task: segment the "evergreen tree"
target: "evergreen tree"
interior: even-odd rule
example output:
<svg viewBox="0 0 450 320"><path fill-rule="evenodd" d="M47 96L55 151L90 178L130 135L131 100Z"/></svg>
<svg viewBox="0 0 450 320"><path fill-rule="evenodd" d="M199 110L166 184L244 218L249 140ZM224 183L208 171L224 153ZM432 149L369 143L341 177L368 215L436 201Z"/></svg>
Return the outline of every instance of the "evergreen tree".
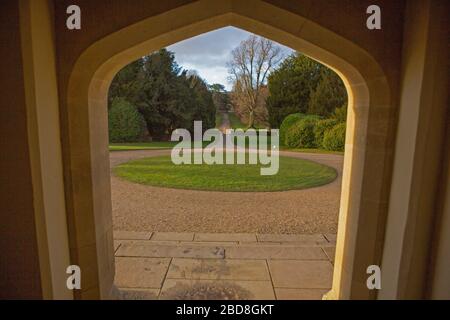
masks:
<svg viewBox="0 0 450 320"><path fill-rule="evenodd" d="M310 94L314 91L320 79L321 71L324 66L307 57L300 53L294 53L284 60L278 69L271 73L268 80L269 94L267 101L267 106L269 114L269 122L272 127L278 128L285 117L290 114L295 113L307 113Z"/></svg>
<svg viewBox="0 0 450 320"><path fill-rule="evenodd" d="M324 116L328 116L332 114L335 109L346 104L347 99L347 95L345 87L341 79L335 72L328 68L323 68L320 81L315 90L311 92L308 109L308 113Z"/></svg>
<svg viewBox="0 0 450 320"><path fill-rule="evenodd" d="M196 72L183 70L178 65L172 52L162 49L127 66L118 73L111 84L109 95L111 100L119 97L128 101L135 105L144 118L148 132L154 139L167 139L175 128L192 129L194 120L202 120L205 129L214 127L215 111L215 106L210 92L205 81L200 78Z"/></svg>
<svg viewBox="0 0 450 320"><path fill-rule="evenodd" d="M119 71L114 78L110 86L108 97L109 103L110 108L112 104L112 101L116 98L123 98L132 103L132 104L136 104L139 99L139 93L142 88L143 63L143 59L140 59L129 64Z"/></svg>
<svg viewBox="0 0 450 320"><path fill-rule="evenodd" d="M269 77L269 96L267 100L267 106L269 113L269 121L272 127L279 127L284 118L289 114L298 113L313 114L325 116L329 116L336 108L346 104L347 98L346 90L342 81L334 71L300 53L295 53L283 61L278 69L271 73Z"/></svg>
<svg viewBox="0 0 450 320"><path fill-rule="evenodd" d="M174 60L173 54L164 49L143 58L143 64L142 87L139 96L137 105L146 122L148 130L152 137L160 138L167 137L168 133L168 128L173 125L173 119L177 116L174 114L182 114L184 110L184 106L179 104L177 97L178 77L180 69Z"/></svg>
<svg viewBox="0 0 450 320"><path fill-rule="evenodd" d="M208 86L209 90L212 94L213 101L217 111L224 112L228 112L230 108L230 98L228 93L225 89L225 86L221 84L216 83Z"/></svg>
<svg viewBox="0 0 450 320"><path fill-rule="evenodd" d="M109 138L110 142L134 142L142 140L145 134L145 122L142 116L131 103L123 98L114 98L111 104L111 107L108 114Z"/></svg>
<svg viewBox="0 0 450 320"><path fill-rule="evenodd" d="M194 94L195 100L195 104L193 107L193 120L201 120L203 123L203 128L204 130L215 127L215 119L216 107L213 99L213 95L210 90L206 82L196 73L189 75L188 81L190 82L190 87Z"/></svg>

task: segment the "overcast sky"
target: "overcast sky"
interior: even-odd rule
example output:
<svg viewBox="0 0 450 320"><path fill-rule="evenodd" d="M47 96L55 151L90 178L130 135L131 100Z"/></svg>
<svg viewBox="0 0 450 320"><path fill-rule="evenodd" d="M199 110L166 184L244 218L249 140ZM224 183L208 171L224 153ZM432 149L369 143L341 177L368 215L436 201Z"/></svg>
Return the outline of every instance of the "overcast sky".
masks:
<svg viewBox="0 0 450 320"><path fill-rule="evenodd" d="M232 27L226 27L182 41L168 47L167 49L175 53L176 62L185 69L196 70L202 78L206 80L209 84L217 83L221 83L230 91L231 85L228 81L228 72L226 66L226 62L230 60L231 50L238 46L241 41L249 37L251 33ZM286 56L293 51L289 48L282 46Z"/></svg>

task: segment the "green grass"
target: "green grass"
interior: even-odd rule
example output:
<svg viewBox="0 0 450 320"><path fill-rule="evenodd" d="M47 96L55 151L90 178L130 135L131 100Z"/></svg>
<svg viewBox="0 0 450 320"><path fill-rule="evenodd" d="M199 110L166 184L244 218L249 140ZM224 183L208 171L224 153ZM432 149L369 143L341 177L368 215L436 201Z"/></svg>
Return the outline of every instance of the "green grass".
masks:
<svg viewBox="0 0 450 320"><path fill-rule="evenodd" d="M234 113L228 113L229 118L230 122L230 125L232 129L246 129L247 127L247 125L242 123L238 116Z"/></svg>
<svg viewBox="0 0 450 320"><path fill-rule="evenodd" d="M242 122L238 116L234 113L229 113L228 116L229 114L230 125L232 129L242 129L246 130L248 126L248 125ZM258 123L255 123L254 126L255 129L264 129L267 127Z"/></svg>
<svg viewBox="0 0 450 320"><path fill-rule="evenodd" d="M177 143L178 142L167 141L164 141L160 142L146 142L124 143L113 143L109 145L109 151L119 151L138 150L159 149L169 149L176 145Z"/></svg>
<svg viewBox="0 0 450 320"><path fill-rule="evenodd" d="M150 150L167 149L171 149L180 142L176 141L160 141L158 142L147 142L125 143L113 143L109 145L109 151L123 151L144 150ZM202 142L202 146L205 147L207 146L212 142ZM191 146L186 145L186 148L189 148ZM193 148L193 142L192 145Z"/></svg>
<svg viewBox="0 0 450 320"><path fill-rule="evenodd" d="M344 152L340 151L334 151L316 148L290 148L282 146L280 146L280 151L286 151L304 153L312 153L325 154L329 154L344 155Z"/></svg>
<svg viewBox="0 0 450 320"><path fill-rule="evenodd" d="M223 114L221 113L216 113L215 118L215 128L219 128L221 126L223 119Z"/></svg>
<svg viewBox="0 0 450 320"><path fill-rule="evenodd" d="M120 151L143 150L170 149L175 146L178 142L166 141L159 142L147 142L125 143L114 143L109 145L109 151ZM332 151L321 149L306 149L308 148L300 149L291 149L287 147L281 146L280 149L282 151L287 151L303 153L313 153L332 154L343 155L345 152L336 151ZM203 145L205 147L211 142L204 142ZM270 136L269 141L270 143Z"/></svg>
<svg viewBox="0 0 450 320"><path fill-rule="evenodd" d="M160 156L130 161L113 168L114 174L124 179L137 183L155 186L182 189L221 191L278 191L309 188L331 183L337 176L335 169L311 161L287 157L280 157L279 170L277 174L270 176L260 176L260 165L208 165L204 164L198 165L173 165L170 156Z"/></svg>

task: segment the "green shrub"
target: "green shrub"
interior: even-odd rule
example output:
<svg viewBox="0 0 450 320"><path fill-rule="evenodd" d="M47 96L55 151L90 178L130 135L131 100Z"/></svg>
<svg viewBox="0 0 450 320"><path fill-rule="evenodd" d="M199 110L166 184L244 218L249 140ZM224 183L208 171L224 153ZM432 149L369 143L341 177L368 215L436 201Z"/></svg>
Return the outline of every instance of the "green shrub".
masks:
<svg viewBox="0 0 450 320"><path fill-rule="evenodd" d="M324 133L323 144L323 146L326 150L337 151L344 151L345 143L345 138L346 124L344 123L340 123L329 129Z"/></svg>
<svg viewBox="0 0 450 320"><path fill-rule="evenodd" d="M320 120L321 118L320 116L316 115L311 115L299 113L295 113L295 114L288 115L283 121L280 127L279 132L280 145L288 146L286 139L287 133L290 129L292 127L301 120L305 119Z"/></svg>
<svg viewBox="0 0 450 320"><path fill-rule="evenodd" d="M329 129L330 129L339 123L336 119L325 119L317 121L316 125L314 129L315 141L316 146L319 147L323 147L323 141L324 133Z"/></svg>
<svg viewBox="0 0 450 320"><path fill-rule="evenodd" d="M296 122L293 126L289 128L286 134L285 139L286 145L291 148L312 148L316 147L314 129L318 121L319 121L317 117L306 117Z"/></svg>
<svg viewBox="0 0 450 320"><path fill-rule="evenodd" d="M122 98L117 98L113 100L108 113L109 133L109 138L110 142L136 142L142 140L145 132L145 122L143 117L131 103Z"/></svg>
<svg viewBox="0 0 450 320"><path fill-rule="evenodd" d="M298 121L304 118L305 116L304 114L300 113L296 113L288 115L284 118L280 126L279 130L279 134L280 144L282 145L286 145L286 141L285 140L287 131Z"/></svg>
<svg viewBox="0 0 450 320"><path fill-rule="evenodd" d="M333 118L337 120L339 122L346 122L347 116L347 106L346 104L342 106L335 109L333 114Z"/></svg>

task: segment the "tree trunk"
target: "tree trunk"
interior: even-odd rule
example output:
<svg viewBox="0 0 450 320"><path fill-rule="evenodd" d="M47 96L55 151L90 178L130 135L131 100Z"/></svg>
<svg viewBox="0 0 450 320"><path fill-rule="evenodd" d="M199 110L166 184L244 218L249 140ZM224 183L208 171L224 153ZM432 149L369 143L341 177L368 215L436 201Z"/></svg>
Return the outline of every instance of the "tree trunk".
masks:
<svg viewBox="0 0 450 320"><path fill-rule="evenodd" d="M254 128L254 112L252 109L249 113L249 117L247 129L252 128Z"/></svg>

